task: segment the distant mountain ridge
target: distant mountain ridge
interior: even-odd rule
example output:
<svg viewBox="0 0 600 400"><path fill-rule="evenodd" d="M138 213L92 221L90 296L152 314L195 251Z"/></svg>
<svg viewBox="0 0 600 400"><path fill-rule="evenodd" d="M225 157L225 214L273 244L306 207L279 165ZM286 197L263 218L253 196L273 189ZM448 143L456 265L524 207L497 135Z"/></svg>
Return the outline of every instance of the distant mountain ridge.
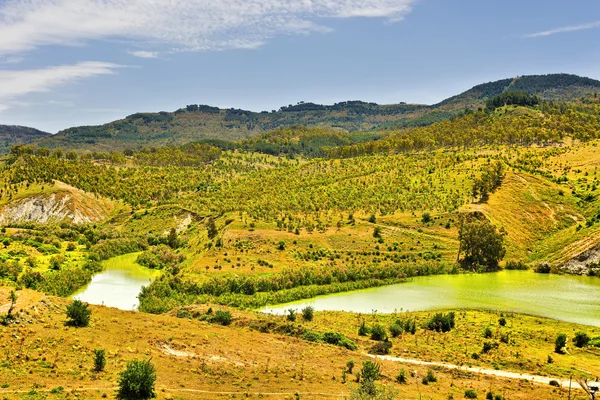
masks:
<svg viewBox="0 0 600 400"><path fill-rule="evenodd" d="M278 110L258 112L238 109L223 109L206 105L189 105L174 112L135 113L123 119L98 126L83 126L66 129L51 137L47 137L36 141L39 146L80 150L105 151L176 145L207 139L234 141L256 136L277 128L301 125L350 132L429 125L450 118L466 108L474 109L483 106L487 99L507 91L520 90L535 94L546 100L570 101L594 95L600 90L600 81L568 74L552 74L548 75L534 75L505 79L478 85L464 92L433 105L411 104L403 103L384 105L359 101L349 101L328 105L304 102L282 107Z"/></svg>
<svg viewBox="0 0 600 400"><path fill-rule="evenodd" d="M21 144L28 144L40 139L50 137L51 134L34 128L12 125L0 125L0 154L8 152L11 146Z"/></svg>

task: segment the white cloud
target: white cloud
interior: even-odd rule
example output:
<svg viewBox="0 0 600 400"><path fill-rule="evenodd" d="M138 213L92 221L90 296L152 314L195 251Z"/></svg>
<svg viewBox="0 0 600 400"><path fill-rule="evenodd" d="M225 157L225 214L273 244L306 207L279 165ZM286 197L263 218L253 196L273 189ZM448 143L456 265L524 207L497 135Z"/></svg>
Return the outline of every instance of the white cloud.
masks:
<svg viewBox="0 0 600 400"><path fill-rule="evenodd" d="M145 51L142 50L138 51L130 51L129 54L139 58L158 58L159 54L159 52Z"/></svg>
<svg viewBox="0 0 600 400"><path fill-rule="evenodd" d="M82 62L72 65L64 65L32 70L0 70L0 111L4 111L18 103L16 99L32 93L47 92L57 86L76 81L93 76L111 74L120 66L116 64L101 62Z"/></svg>
<svg viewBox="0 0 600 400"><path fill-rule="evenodd" d="M542 31L530 34L524 35L524 37L529 38L544 37L560 33L565 33L584 30L595 29L600 28L600 21L576 25L561 27L544 31Z"/></svg>
<svg viewBox="0 0 600 400"><path fill-rule="evenodd" d="M17 53L34 49L44 45L73 45L96 39L112 39L125 40L152 45L162 45L176 51L219 50L233 48L255 48L273 36L281 34L303 34L329 31L326 27L319 25L317 21L332 18L384 18L392 22L400 20L410 11L416 0L184 0L6 0L0 3L0 54Z"/></svg>

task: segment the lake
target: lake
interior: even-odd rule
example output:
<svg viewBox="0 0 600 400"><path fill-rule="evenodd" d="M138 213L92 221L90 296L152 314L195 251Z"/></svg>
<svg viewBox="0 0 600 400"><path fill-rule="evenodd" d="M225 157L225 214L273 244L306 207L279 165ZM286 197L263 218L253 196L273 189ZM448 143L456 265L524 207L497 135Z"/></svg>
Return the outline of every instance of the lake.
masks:
<svg viewBox="0 0 600 400"><path fill-rule="evenodd" d="M124 310L136 310L139 304L137 297L141 290L141 286L147 286L160 275L160 271L152 270L135 263L139 253L133 253L112 258L102 262L105 270L93 277L91 283L71 297L91 304L102 305L118 308Z"/></svg>
<svg viewBox="0 0 600 400"><path fill-rule="evenodd" d="M263 308L262 312L281 314L290 308L299 310L309 305L318 311L333 310L366 313L370 313L374 310L380 313L390 313L396 311L421 311L462 308L473 309L487 309L518 312L589 325L600 326L600 278L543 274L538 274L531 271L502 271L497 273L479 274L447 275L416 277L404 283L364 290L317 297L312 299Z"/></svg>

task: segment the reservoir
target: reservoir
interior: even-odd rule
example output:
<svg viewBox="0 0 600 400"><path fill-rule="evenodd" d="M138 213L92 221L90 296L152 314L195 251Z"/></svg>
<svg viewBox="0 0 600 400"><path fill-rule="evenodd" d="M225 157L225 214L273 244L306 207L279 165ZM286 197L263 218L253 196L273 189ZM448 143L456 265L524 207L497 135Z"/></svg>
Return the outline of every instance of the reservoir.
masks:
<svg viewBox="0 0 600 400"><path fill-rule="evenodd" d="M600 278L596 277L540 274L529 271L503 271L495 273L427 276L413 278L404 283L370 289L324 296L292 303L266 307L261 311L280 314L291 308L298 310L310 305L317 311L332 310L365 313L370 313L375 310L379 313L386 313L406 311L421 311L464 308L469 309L483 309L522 313L541 316L570 322L600 326Z"/></svg>

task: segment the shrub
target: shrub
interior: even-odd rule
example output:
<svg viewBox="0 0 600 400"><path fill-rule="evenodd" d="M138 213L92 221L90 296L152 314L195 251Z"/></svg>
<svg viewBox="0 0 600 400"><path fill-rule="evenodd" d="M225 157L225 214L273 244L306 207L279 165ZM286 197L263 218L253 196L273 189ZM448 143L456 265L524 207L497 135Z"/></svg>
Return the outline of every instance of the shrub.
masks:
<svg viewBox="0 0 600 400"><path fill-rule="evenodd" d="M232 317L231 312L228 311L218 310L214 313L216 314L210 318L210 322L217 323L221 325L226 326L230 325L232 321Z"/></svg>
<svg viewBox="0 0 600 400"><path fill-rule="evenodd" d="M551 272L551 268L550 264L546 262L542 262L535 267L534 271L538 273L546 273L546 274Z"/></svg>
<svg viewBox="0 0 600 400"><path fill-rule="evenodd" d="M70 326L79 327L88 327L91 315L91 310L88 309L88 304L84 303L79 300L74 300L71 304L67 306L66 313L68 319L66 325Z"/></svg>
<svg viewBox="0 0 600 400"><path fill-rule="evenodd" d="M383 342L379 342L370 348L369 352L370 354L385 355L389 354L390 351L392 347L392 343L389 341L385 341Z"/></svg>
<svg viewBox="0 0 600 400"><path fill-rule="evenodd" d="M314 316L314 309L312 306L308 306L302 309L302 314L303 320L308 321L312 321Z"/></svg>
<svg viewBox="0 0 600 400"><path fill-rule="evenodd" d="M431 215L427 212L424 212L422 216L422 222L425 224L429 223L433 220L432 219Z"/></svg>
<svg viewBox="0 0 600 400"><path fill-rule="evenodd" d="M59 254L50 258L50 269L55 270L60 270L61 266L65 263L66 259L64 256Z"/></svg>
<svg viewBox="0 0 600 400"><path fill-rule="evenodd" d="M365 322L366 321L362 321L358 331L358 335L361 336L367 336L370 332L370 331Z"/></svg>
<svg viewBox="0 0 600 400"><path fill-rule="evenodd" d="M376 324L371 328L371 334L370 338L373 340L384 341L386 341L388 337L385 329L382 325Z"/></svg>
<svg viewBox="0 0 600 400"><path fill-rule="evenodd" d="M322 335L322 339L324 343L335 345L346 348L350 350L356 350L357 348L356 344L351 340L345 337L344 335L337 332L327 332Z"/></svg>
<svg viewBox="0 0 600 400"><path fill-rule="evenodd" d="M322 337L319 333L308 330L303 334L302 339L311 342L318 342L322 341Z"/></svg>
<svg viewBox="0 0 600 400"><path fill-rule="evenodd" d="M492 329L490 327L486 327L484 331L483 336L485 338L491 338L493 335Z"/></svg>
<svg viewBox="0 0 600 400"><path fill-rule="evenodd" d="M527 270L528 268L526 264L523 261L519 260L510 260L508 261L507 261L504 268L507 270Z"/></svg>
<svg viewBox="0 0 600 400"><path fill-rule="evenodd" d="M573 339L575 346L581 348L587 346L591 339L590 338L586 333L579 331L581 332L576 332L575 336Z"/></svg>
<svg viewBox="0 0 600 400"><path fill-rule="evenodd" d="M119 377L117 398L124 400L143 400L155 398L154 386L156 378L156 372L154 367L149 360L133 360L127 363L127 368L121 372Z"/></svg>
<svg viewBox="0 0 600 400"><path fill-rule="evenodd" d="M76 244L73 242L69 242L67 246L66 250L70 252L73 251L75 251L77 248Z"/></svg>
<svg viewBox="0 0 600 400"><path fill-rule="evenodd" d="M364 361L361 371L361 375L363 380L368 380L375 381L380 379L381 375L381 368L379 364L375 362L369 361Z"/></svg>
<svg viewBox="0 0 600 400"><path fill-rule="evenodd" d="M101 372L104 370L106 363L105 350L103 349L95 349L94 352L94 371L97 372Z"/></svg>
<svg viewBox="0 0 600 400"><path fill-rule="evenodd" d="M289 309L288 308L286 317L288 321L295 322L296 320L296 311L293 309Z"/></svg>
<svg viewBox="0 0 600 400"><path fill-rule="evenodd" d="M429 330L433 330L439 332L447 332L455 327L455 312L451 312L447 314L439 313L435 314L430 320L425 323L425 328Z"/></svg>
<svg viewBox="0 0 600 400"><path fill-rule="evenodd" d="M353 373L353 369L355 365L355 362L353 360L349 360L346 364L347 369L348 373L352 374Z"/></svg>
<svg viewBox="0 0 600 400"><path fill-rule="evenodd" d="M484 342L483 347L481 353L484 354L488 353L489 352L493 349L498 347L498 344L489 342L485 341L487 342Z"/></svg>
<svg viewBox="0 0 600 400"><path fill-rule="evenodd" d="M395 338L401 335L404 330L404 328L401 322L402 321L396 321L396 322L391 325L390 324L389 330L392 337Z"/></svg>
<svg viewBox="0 0 600 400"><path fill-rule="evenodd" d="M405 384L407 383L406 372L404 369L401 369L397 375L396 378L396 382L400 384Z"/></svg>
<svg viewBox="0 0 600 400"><path fill-rule="evenodd" d="M500 317L498 322L500 326L504 326L502 327L506 326L506 319L504 317Z"/></svg>
<svg viewBox="0 0 600 400"><path fill-rule="evenodd" d="M422 382L424 385L428 385L429 383L433 383L437 382L437 378L433 372L433 370L429 369L426 375L422 378Z"/></svg>
<svg viewBox="0 0 600 400"><path fill-rule="evenodd" d="M567 338L566 334L560 334L556 337L555 342L555 350L553 350L557 353L562 354L565 347L567 343Z"/></svg>
<svg viewBox="0 0 600 400"><path fill-rule="evenodd" d="M464 397L468 399L477 399L477 394L474 390L470 389L466 389L468 390L465 390Z"/></svg>

